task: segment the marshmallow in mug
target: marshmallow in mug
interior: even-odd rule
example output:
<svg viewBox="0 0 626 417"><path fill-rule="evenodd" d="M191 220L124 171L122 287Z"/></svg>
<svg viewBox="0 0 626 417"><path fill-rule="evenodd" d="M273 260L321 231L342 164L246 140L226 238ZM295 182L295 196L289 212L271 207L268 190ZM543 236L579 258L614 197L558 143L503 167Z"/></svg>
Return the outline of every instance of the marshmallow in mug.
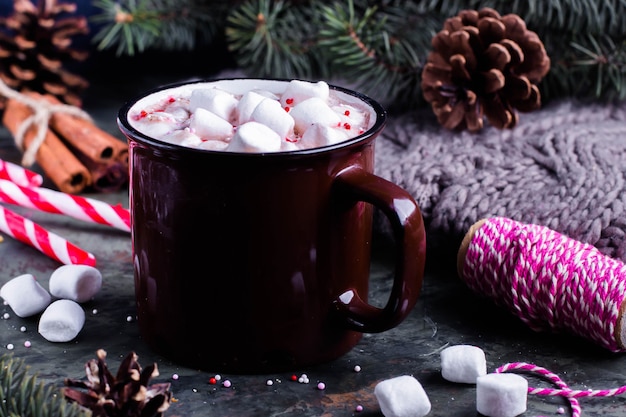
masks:
<svg viewBox="0 0 626 417"><path fill-rule="evenodd" d="M360 135L370 128L376 119L372 109L366 108L355 98L330 88L324 80L315 83L300 80L282 81L265 80L261 85L254 84L254 80L239 79L189 84L164 90L138 101L129 112L129 122L139 131L158 140L194 148L235 152L281 152L332 145Z"/></svg>

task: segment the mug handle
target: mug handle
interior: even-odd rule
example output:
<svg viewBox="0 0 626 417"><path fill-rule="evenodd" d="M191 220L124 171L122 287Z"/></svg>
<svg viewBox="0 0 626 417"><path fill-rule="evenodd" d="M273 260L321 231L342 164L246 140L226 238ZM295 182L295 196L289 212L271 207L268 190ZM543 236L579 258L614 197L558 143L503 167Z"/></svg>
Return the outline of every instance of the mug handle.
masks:
<svg viewBox="0 0 626 417"><path fill-rule="evenodd" d="M360 332L377 333L393 328L405 319L416 303L422 287L425 262L426 246L425 229L420 209L411 195L399 186L378 176L357 167L351 167L340 172L334 181L338 191L355 199L369 203L380 209L390 222L397 248L396 253L395 274L389 298L384 308L375 307L365 301L354 289L350 289L341 294L334 302L337 312L344 317L349 328Z"/></svg>

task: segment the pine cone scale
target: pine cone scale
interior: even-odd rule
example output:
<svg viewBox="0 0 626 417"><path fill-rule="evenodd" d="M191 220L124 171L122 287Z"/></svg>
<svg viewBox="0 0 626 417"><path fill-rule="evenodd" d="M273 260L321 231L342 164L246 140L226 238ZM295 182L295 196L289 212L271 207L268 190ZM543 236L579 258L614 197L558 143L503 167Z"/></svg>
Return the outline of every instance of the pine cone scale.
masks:
<svg viewBox="0 0 626 417"><path fill-rule="evenodd" d="M504 70L507 65L511 63L511 55L506 47L501 44L494 43L489 45L485 51L485 58L488 62L490 66L496 69L500 70Z"/></svg>

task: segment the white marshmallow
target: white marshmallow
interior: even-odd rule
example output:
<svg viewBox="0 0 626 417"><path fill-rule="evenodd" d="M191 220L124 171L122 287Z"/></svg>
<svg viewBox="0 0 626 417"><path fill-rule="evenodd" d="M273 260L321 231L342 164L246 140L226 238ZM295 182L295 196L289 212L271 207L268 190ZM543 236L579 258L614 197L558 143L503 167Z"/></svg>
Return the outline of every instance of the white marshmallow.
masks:
<svg viewBox="0 0 626 417"><path fill-rule="evenodd" d="M283 139L293 135L294 125L295 123L293 117L283 109L278 101L271 99L264 99L258 104L252 113L250 119L263 124L273 130Z"/></svg>
<svg viewBox="0 0 626 417"><path fill-rule="evenodd" d="M151 115L148 117L159 117L158 115L164 118L166 118L176 123L182 123L186 121L190 116L190 112L183 106L179 105L180 106L173 106L169 107L167 112L158 112Z"/></svg>
<svg viewBox="0 0 626 417"><path fill-rule="evenodd" d="M33 275L29 274L24 274L7 281L0 289L0 295L11 308L18 317L28 317L42 312L51 302L51 295L38 283Z"/></svg>
<svg viewBox="0 0 626 417"><path fill-rule="evenodd" d="M39 321L38 332L47 340L51 342L67 342L72 340L79 334L83 327L85 320L85 315L84 311L80 305L74 301L65 299L61 299L50 304L42 314Z"/></svg>
<svg viewBox="0 0 626 417"><path fill-rule="evenodd" d="M229 143L230 142L219 140L207 140L195 145L200 149L217 151L221 151L225 150Z"/></svg>
<svg viewBox="0 0 626 417"><path fill-rule="evenodd" d="M342 125L347 122L354 129L361 129L365 130L368 128L369 120L369 114L350 105L346 104L331 105L331 109L340 116Z"/></svg>
<svg viewBox="0 0 626 417"><path fill-rule="evenodd" d="M328 106L324 100L314 97L303 101L291 109L289 113L295 122L295 130L297 134L302 135L304 134L308 127L316 123L331 127L336 127L341 124L341 118Z"/></svg>
<svg viewBox="0 0 626 417"><path fill-rule="evenodd" d="M238 118L238 124L240 125L245 123L251 120L251 116L253 112L257 105L267 97L254 91L247 91L242 97L239 101L237 108Z"/></svg>
<svg viewBox="0 0 626 417"><path fill-rule="evenodd" d="M524 413L527 409L527 399L528 381L520 375L507 373L491 373L477 378L476 395L477 411L483 415L489 417L513 417Z"/></svg>
<svg viewBox="0 0 626 417"><path fill-rule="evenodd" d="M326 102L328 100L330 91L329 85L325 81L320 81L316 83L299 80L291 80L288 84L284 92L281 97L281 106L295 106L303 101L313 97L319 98Z"/></svg>
<svg viewBox="0 0 626 417"><path fill-rule="evenodd" d="M199 108L203 108L210 111L225 120L230 122L235 120L235 111L239 103L239 100L229 92L216 88L199 88L192 91L190 97L189 102L190 110L193 112Z"/></svg>
<svg viewBox="0 0 626 417"><path fill-rule="evenodd" d="M265 125L258 122L251 121L239 126L229 145L225 150L235 152L276 152L281 150L282 138L274 131Z"/></svg>
<svg viewBox="0 0 626 417"><path fill-rule="evenodd" d="M102 284L102 276L100 271L94 267L86 265L78 265L68 264L57 268L51 275L49 281L49 288L52 295L58 298L69 299L81 303L88 301L92 298L100 291Z"/></svg>
<svg viewBox="0 0 626 417"><path fill-rule="evenodd" d="M422 417L427 415L431 409L431 404L428 397L421 384L413 377L408 375L404 375L382 381L377 384L374 389L374 393L378 401L382 414L386 417Z"/></svg>
<svg viewBox="0 0 626 417"><path fill-rule="evenodd" d="M232 136L234 131L233 127L229 122L210 111L203 108L198 108L191 117L190 124L190 128L192 132L201 138L207 140L223 140Z"/></svg>
<svg viewBox="0 0 626 417"><path fill-rule="evenodd" d="M172 131L165 135L161 139L162 141L174 144L183 145L183 146L187 143L195 144L195 141L199 143L202 141L196 134L192 133L190 129L185 129Z"/></svg>
<svg viewBox="0 0 626 417"><path fill-rule="evenodd" d="M317 123L315 123L306 130L302 136L299 143L301 148L311 148L330 145L342 142L348 139L347 133L341 128L331 127Z"/></svg>
<svg viewBox="0 0 626 417"><path fill-rule="evenodd" d="M477 377L485 375L487 372L486 359L483 350L478 347L470 345L457 345L448 347L441 351L440 357L441 359L441 372L444 379L453 382L475 384Z"/></svg>

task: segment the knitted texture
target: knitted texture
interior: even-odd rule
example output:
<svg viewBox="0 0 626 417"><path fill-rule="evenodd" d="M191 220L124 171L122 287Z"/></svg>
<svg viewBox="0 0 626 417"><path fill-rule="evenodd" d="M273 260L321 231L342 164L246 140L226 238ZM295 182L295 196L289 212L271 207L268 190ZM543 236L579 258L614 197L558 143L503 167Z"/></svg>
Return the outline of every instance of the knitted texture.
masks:
<svg viewBox="0 0 626 417"><path fill-rule="evenodd" d="M574 240L543 226L522 223L506 218L491 218L485 220L473 233L467 247L461 275L467 286L477 293L492 299L495 303L505 307L531 328L538 331L567 331L595 342L612 351L623 351L623 323L620 310L626 295L626 265L622 262L602 254L594 246Z"/></svg>
<svg viewBox="0 0 626 417"><path fill-rule="evenodd" d="M392 115L376 146L376 173L406 189L419 203L427 227L429 246L449 245L456 247L469 227L481 218L501 216L528 223L539 224L596 247L604 254L626 261L626 103L613 105L566 100L553 103L532 113L521 114L519 125L510 131L488 127L477 133L448 131L440 126L430 111ZM379 217L376 225L384 230L385 226Z"/></svg>

